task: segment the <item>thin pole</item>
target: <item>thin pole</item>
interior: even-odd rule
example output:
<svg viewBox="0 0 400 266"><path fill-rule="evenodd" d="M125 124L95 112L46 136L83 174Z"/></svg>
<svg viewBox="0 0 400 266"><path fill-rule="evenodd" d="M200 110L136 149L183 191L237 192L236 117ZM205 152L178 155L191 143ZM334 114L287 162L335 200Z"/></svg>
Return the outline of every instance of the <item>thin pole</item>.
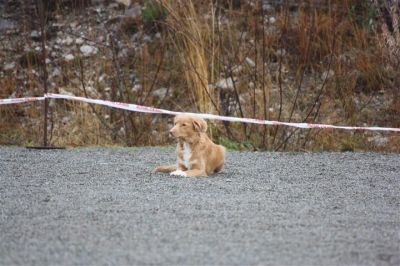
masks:
<svg viewBox="0 0 400 266"><path fill-rule="evenodd" d="M45 47L46 40L45 25L45 21L44 6L42 0L37 0L37 5L39 16L40 23L41 39L42 56L43 78L43 86L44 94L47 94L48 90L47 83L48 78L48 74L46 64L46 45ZM47 147L48 143L47 142L47 132L48 104L48 100L46 97L44 101L43 123L43 147Z"/></svg>

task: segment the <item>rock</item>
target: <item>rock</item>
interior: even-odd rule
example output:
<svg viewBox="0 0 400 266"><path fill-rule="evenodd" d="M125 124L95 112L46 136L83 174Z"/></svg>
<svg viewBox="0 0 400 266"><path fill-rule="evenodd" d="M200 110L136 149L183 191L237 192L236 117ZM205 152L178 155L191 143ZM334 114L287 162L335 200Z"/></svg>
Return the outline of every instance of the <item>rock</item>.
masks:
<svg viewBox="0 0 400 266"><path fill-rule="evenodd" d="M142 12L142 6L140 4L136 3L130 8L125 10L125 15L133 18L137 18L141 16Z"/></svg>
<svg viewBox="0 0 400 266"><path fill-rule="evenodd" d="M98 79L98 82L102 82L106 80L107 76L107 75L103 73L103 74L100 75Z"/></svg>
<svg viewBox="0 0 400 266"><path fill-rule="evenodd" d="M232 78L228 78L226 79L222 79L217 82L215 86L216 88L224 90L233 90L234 88L234 82Z"/></svg>
<svg viewBox="0 0 400 266"><path fill-rule="evenodd" d="M269 12L271 13L275 11L275 9L272 5L267 3L263 3L262 7L265 12Z"/></svg>
<svg viewBox="0 0 400 266"><path fill-rule="evenodd" d="M7 63L3 66L3 70L6 71L13 70L15 67L16 66L15 62L10 62L12 63Z"/></svg>
<svg viewBox="0 0 400 266"><path fill-rule="evenodd" d="M287 54L286 50L282 48L283 49L278 49L275 53L276 56L278 57L282 57L286 55Z"/></svg>
<svg viewBox="0 0 400 266"><path fill-rule="evenodd" d="M64 125L68 124L71 120L71 116L67 116L63 117L61 121L63 125Z"/></svg>
<svg viewBox="0 0 400 266"><path fill-rule="evenodd" d="M66 39L63 40L62 43L67 45L71 45L72 44L74 40L69 36L67 36Z"/></svg>
<svg viewBox="0 0 400 266"><path fill-rule="evenodd" d="M41 39L41 34L37 31L35 30L31 32L30 36L33 41L39 42Z"/></svg>
<svg viewBox="0 0 400 266"><path fill-rule="evenodd" d="M232 69L232 73L236 75L240 74L242 72L243 68L241 65L237 65L239 66L234 66Z"/></svg>
<svg viewBox="0 0 400 266"><path fill-rule="evenodd" d="M85 41L81 38L77 38L75 41L76 44L79 45L83 44L84 42Z"/></svg>
<svg viewBox="0 0 400 266"><path fill-rule="evenodd" d="M72 96L76 96L74 94L67 90L65 89L67 88L60 88L59 91L60 95L61 94Z"/></svg>
<svg viewBox="0 0 400 266"><path fill-rule="evenodd" d="M126 7L129 7L131 4L131 0L115 0L117 3L122 4Z"/></svg>
<svg viewBox="0 0 400 266"><path fill-rule="evenodd" d="M150 36L146 34L145 34L143 38L143 42L148 43L150 43L152 40L151 36Z"/></svg>
<svg viewBox="0 0 400 266"><path fill-rule="evenodd" d="M51 74L51 76L55 77L60 76L61 76L61 70L58 68L54 68L54 69Z"/></svg>
<svg viewBox="0 0 400 266"><path fill-rule="evenodd" d="M162 98L166 97L168 92L168 88L162 88L158 89L152 92L152 96L154 96L161 99Z"/></svg>
<svg viewBox="0 0 400 266"><path fill-rule="evenodd" d="M80 50L82 54L86 57L87 57L97 54L98 50L96 47L88 45L84 45L80 47Z"/></svg>
<svg viewBox="0 0 400 266"><path fill-rule="evenodd" d="M268 20L269 23L271 24L275 24L276 22L276 18L274 17L270 17Z"/></svg>
<svg viewBox="0 0 400 266"><path fill-rule="evenodd" d="M89 96L93 98L97 98L98 97L98 93L96 89L92 86L86 86L86 90Z"/></svg>
<svg viewBox="0 0 400 266"><path fill-rule="evenodd" d="M74 60L75 57L71 54L68 54L64 56L65 61L70 61Z"/></svg>
<svg viewBox="0 0 400 266"><path fill-rule="evenodd" d="M330 78L334 77L335 73L331 68L329 71L324 71L321 76L322 81L323 80L328 79L332 79Z"/></svg>
<svg viewBox="0 0 400 266"><path fill-rule="evenodd" d="M245 60L247 64L251 67L255 67L256 66L255 62L250 58L248 57L247 56Z"/></svg>
<svg viewBox="0 0 400 266"><path fill-rule="evenodd" d="M389 138L377 135L378 136L370 137L369 136L368 141L373 143L375 146L380 147L384 147L387 143L388 145L389 139Z"/></svg>
<svg viewBox="0 0 400 266"><path fill-rule="evenodd" d="M136 84L132 87L131 91L132 89L132 92L138 92L142 90L142 86L140 84Z"/></svg>

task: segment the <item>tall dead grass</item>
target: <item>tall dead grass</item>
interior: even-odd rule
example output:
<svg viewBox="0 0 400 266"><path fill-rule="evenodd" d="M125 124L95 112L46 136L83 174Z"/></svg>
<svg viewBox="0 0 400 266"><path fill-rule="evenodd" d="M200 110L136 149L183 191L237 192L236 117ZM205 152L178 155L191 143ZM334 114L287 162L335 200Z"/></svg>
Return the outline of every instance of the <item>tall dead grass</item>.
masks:
<svg viewBox="0 0 400 266"><path fill-rule="evenodd" d="M163 0L159 0L160 4L168 11L168 17L166 22L170 30L172 36L172 40L176 48L176 52L184 71L187 83L199 111L204 112L211 113L215 112L218 108L215 102L213 102L213 95L212 88L208 87L209 81L209 58L206 53L207 47L211 34L210 28L208 24L204 23L204 19L199 13L199 11L192 0L183 1Z"/></svg>

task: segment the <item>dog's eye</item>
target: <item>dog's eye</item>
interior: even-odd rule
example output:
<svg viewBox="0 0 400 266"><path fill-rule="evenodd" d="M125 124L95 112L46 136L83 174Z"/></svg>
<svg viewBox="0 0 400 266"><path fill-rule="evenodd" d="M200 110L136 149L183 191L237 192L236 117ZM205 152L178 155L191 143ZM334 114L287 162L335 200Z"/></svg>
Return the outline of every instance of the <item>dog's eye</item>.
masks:
<svg viewBox="0 0 400 266"><path fill-rule="evenodd" d="M186 126L188 125L184 123L183 125L182 123L182 126Z"/></svg>

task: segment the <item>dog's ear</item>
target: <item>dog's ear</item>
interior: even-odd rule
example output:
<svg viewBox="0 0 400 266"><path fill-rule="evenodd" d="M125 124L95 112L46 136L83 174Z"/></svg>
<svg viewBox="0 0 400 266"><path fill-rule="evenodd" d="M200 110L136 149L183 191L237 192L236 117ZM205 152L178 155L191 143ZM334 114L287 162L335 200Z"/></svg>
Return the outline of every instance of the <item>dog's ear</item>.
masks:
<svg viewBox="0 0 400 266"><path fill-rule="evenodd" d="M193 126L196 131L205 133L207 130L207 125L206 121L200 118L195 118L193 121Z"/></svg>

